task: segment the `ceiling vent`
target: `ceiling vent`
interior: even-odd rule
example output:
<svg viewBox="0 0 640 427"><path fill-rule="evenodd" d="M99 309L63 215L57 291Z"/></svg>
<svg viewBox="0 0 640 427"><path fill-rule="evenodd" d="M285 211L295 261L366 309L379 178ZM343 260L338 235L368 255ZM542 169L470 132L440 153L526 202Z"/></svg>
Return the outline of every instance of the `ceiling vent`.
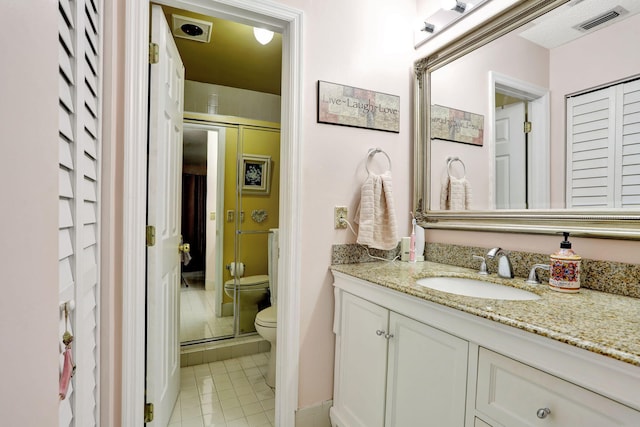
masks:
<svg viewBox="0 0 640 427"><path fill-rule="evenodd" d="M575 26L573 28L583 32L587 32L593 30L593 29L611 21L629 12L620 6L614 8L594 18L590 19Z"/></svg>
<svg viewBox="0 0 640 427"><path fill-rule="evenodd" d="M212 23L205 21L183 16L172 14L172 31L174 36L177 37L209 44L211 35Z"/></svg>

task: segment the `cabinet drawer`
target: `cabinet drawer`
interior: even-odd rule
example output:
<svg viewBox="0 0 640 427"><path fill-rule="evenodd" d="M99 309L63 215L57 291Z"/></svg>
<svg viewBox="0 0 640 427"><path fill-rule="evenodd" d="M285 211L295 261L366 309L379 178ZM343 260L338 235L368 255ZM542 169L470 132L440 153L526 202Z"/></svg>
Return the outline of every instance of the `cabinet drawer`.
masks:
<svg viewBox="0 0 640 427"><path fill-rule="evenodd" d="M479 350L476 409L484 413L505 426L513 427L524 426L579 426L583 427L622 426L640 426L640 412L539 370L483 348ZM550 413L544 414L544 408L549 409Z"/></svg>

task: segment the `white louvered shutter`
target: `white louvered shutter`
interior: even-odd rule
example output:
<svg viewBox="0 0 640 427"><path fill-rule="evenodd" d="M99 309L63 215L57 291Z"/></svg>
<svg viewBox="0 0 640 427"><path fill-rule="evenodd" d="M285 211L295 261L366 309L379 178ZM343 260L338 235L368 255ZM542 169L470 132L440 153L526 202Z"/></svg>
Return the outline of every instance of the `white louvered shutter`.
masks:
<svg viewBox="0 0 640 427"><path fill-rule="evenodd" d="M614 199L615 108L615 88L608 88L567 99L567 208L602 208L613 207Z"/></svg>
<svg viewBox="0 0 640 427"><path fill-rule="evenodd" d="M101 102L102 4L100 0L59 0L59 172L59 285L60 301L75 300L75 308L69 319L69 328L75 337L72 344L74 360L77 368L66 398L59 406L59 426L93 426L98 424L99 415L98 398L98 350L99 256L98 247L99 225L99 189L101 138ZM60 336L67 327L61 315Z"/></svg>
<svg viewBox="0 0 640 427"><path fill-rule="evenodd" d="M619 183L616 200L620 203L618 207L640 209L640 80L636 80L619 86L618 109L621 113L619 117L620 123L617 130L617 140L619 153L617 161L616 176Z"/></svg>
<svg viewBox="0 0 640 427"><path fill-rule="evenodd" d="M567 208L640 208L640 79L619 84L581 95L569 98L567 102Z"/></svg>

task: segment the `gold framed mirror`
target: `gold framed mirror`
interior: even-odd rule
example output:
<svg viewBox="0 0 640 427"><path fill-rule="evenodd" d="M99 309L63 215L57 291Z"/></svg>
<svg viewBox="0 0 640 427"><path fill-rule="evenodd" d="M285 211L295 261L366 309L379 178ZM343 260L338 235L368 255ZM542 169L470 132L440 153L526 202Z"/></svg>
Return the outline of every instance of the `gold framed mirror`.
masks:
<svg viewBox="0 0 640 427"><path fill-rule="evenodd" d="M630 0L547 0L520 2L431 55L415 62L414 209L420 225L426 228L541 234L555 234L566 230L577 236L622 239L640 239L640 130L631 137L631 148L605 138L600 141L602 152L615 145L620 152L614 156L619 160L623 149L632 152L623 165L614 164L613 157L605 158L605 178L599 179L589 176L579 181L576 169L597 170L593 162L578 167L578 145L575 141L569 101L598 90L630 84L640 87L640 50L625 48L633 39L614 43L603 37L624 37L620 25L637 28L640 17ZM526 104L527 117L536 117L534 136L527 135L526 162L510 175L496 148L502 136L497 110L504 110L503 99L512 95ZM452 160L458 160L473 195L468 203L454 210L442 202L450 177L462 178L452 168ZM467 118L484 116L484 127L480 126L480 139L471 143L453 132L472 126ZM450 115L452 137L444 140L431 124L436 110ZM555 32L547 26L556 21L567 23L583 34L568 35L571 31L560 31L562 41L550 40ZM618 20L613 19L599 28L581 29L575 23L588 27L604 13L612 11L623 17ZM533 45L533 54L521 48L511 54L502 43ZM508 187L524 188L511 192L516 195L525 194L519 201L509 203ZM613 129L607 133L618 139L625 132ZM524 168L523 187L514 174ZM626 166L633 176L620 178L621 172ZM615 57L597 56L599 44L601 49ZM569 70L569 62L584 64L576 70ZM531 74L534 68L542 68L541 78ZM602 188L592 182L602 181L608 176ZM582 54L578 43L589 47ZM609 100L611 106L621 102ZM622 58L620 66L613 62ZM640 99L633 108L640 108ZM640 109L637 122L640 129ZM469 64L483 64L483 68Z"/></svg>

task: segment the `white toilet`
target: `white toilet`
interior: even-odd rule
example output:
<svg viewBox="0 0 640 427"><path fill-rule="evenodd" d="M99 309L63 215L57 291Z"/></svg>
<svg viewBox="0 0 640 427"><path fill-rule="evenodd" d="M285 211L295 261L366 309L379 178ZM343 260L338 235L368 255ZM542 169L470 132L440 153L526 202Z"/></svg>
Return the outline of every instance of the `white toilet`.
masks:
<svg viewBox="0 0 640 427"><path fill-rule="evenodd" d="M224 291L230 298L236 298L235 292L238 292L239 304L239 333L248 333L254 331L254 319L258 312L258 304L266 298L269 288L269 275L252 275L254 276L239 277L229 280L224 283Z"/></svg>
<svg viewBox="0 0 640 427"><path fill-rule="evenodd" d="M267 385L273 388L275 387L276 355L277 309L277 300L278 270L279 236L278 229L271 229L268 242L269 260L268 264L269 272L269 282L271 306L258 312L255 318L255 328L259 335L271 343L271 347L268 368L265 381Z"/></svg>

